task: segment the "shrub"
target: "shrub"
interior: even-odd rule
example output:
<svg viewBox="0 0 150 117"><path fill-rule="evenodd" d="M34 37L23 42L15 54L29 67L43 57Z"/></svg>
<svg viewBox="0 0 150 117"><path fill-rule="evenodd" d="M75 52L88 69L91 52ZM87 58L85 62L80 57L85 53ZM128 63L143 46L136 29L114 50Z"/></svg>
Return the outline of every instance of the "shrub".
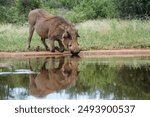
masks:
<svg viewBox="0 0 150 117"><path fill-rule="evenodd" d="M27 16L30 10L32 10L36 8L42 8L46 9L52 13L54 12L57 15L62 15L74 22L79 22L91 19L104 18L119 18L117 17L124 18L140 18L145 19L150 17L150 0L0 0L0 22L18 23L27 21Z"/></svg>
<svg viewBox="0 0 150 117"><path fill-rule="evenodd" d="M127 18L125 17L130 18L146 18L150 16L150 1L148 0L115 0L116 5L117 3L118 11L120 12L119 16L125 18L123 17Z"/></svg>
<svg viewBox="0 0 150 117"><path fill-rule="evenodd" d="M18 17L18 11L16 7L12 6L8 8L9 7L0 6L0 21L3 22L16 23L18 22L20 17Z"/></svg>
<svg viewBox="0 0 150 117"><path fill-rule="evenodd" d="M41 4L41 1L39 0L19 0L18 3L18 9L20 13L27 13L31 10L36 9L34 8L39 8Z"/></svg>
<svg viewBox="0 0 150 117"><path fill-rule="evenodd" d="M54 8L59 8L63 7L62 2L61 4L60 0L43 0L43 6L51 9Z"/></svg>
<svg viewBox="0 0 150 117"><path fill-rule="evenodd" d="M39 0L19 0L17 6L19 14L22 18L23 20L27 20L27 16L30 10L37 9L35 8L40 8L41 6L41 1Z"/></svg>
<svg viewBox="0 0 150 117"><path fill-rule="evenodd" d="M59 0L63 6L64 7L68 9L73 9L73 7L77 6L79 3L83 1L84 0Z"/></svg>
<svg viewBox="0 0 150 117"><path fill-rule="evenodd" d="M94 19L96 15L95 12L92 7L91 7L87 4L83 2L79 5L78 5L75 7L74 8L72 11L68 12L68 14L66 16L67 18L74 22L79 22L90 19Z"/></svg>
<svg viewBox="0 0 150 117"><path fill-rule="evenodd" d="M117 16L116 6L113 0L81 0L81 2L74 7L73 6L73 10L68 14L67 15L68 19L70 15L70 19L73 21L78 22L90 19L93 19L101 17L104 18L112 18Z"/></svg>

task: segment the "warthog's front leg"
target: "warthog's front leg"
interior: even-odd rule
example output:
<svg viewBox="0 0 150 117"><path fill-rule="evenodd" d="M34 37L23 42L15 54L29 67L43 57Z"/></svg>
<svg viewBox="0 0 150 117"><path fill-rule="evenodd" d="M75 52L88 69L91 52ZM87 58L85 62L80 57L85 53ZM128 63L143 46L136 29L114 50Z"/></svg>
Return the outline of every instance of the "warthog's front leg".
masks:
<svg viewBox="0 0 150 117"><path fill-rule="evenodd" d="M45 41L45 38L41 38L41 40L43 44L44 45L46 50L49 51L49 47L47 45Z"/></svg>
<svg viewBox="0 0 150 117"><path fill-rule="evenodd" d="M64 52L64 46L60 40L58 42L59 43L59 47L55 47L56 50L58 50L59 52ZM60 48L59 48L60 47Z"/></svg>
<svg viewBox="0 0 150 117"><path fill-rule="evenodd" d="M48 47L50 47L50 51L53 52L55 52L54 41L54 39L50 39L49 37L49 42L50 46Z"/></svg>

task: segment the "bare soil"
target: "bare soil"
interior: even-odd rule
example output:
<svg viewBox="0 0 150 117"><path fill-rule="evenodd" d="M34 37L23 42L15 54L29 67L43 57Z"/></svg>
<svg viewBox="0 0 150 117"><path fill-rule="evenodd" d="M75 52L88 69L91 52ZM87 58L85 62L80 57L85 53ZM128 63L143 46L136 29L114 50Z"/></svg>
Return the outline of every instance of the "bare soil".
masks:
<svg viewBox="0 0 150 117"><path fill-rule="evenodd" d="M113 49L111 50L95 50L81 51L79 55L81 57L129 57L144 56L150 56L150 49ZM35 52L37 51L32 51L30 52L0 52L0 56L1 58L6 57L13 57L17 58L28 57L47 57L58 56L62 56L71 55L70 52L66 51L62 53L58 52L52 53L53 52L43 51Z"/></svg>

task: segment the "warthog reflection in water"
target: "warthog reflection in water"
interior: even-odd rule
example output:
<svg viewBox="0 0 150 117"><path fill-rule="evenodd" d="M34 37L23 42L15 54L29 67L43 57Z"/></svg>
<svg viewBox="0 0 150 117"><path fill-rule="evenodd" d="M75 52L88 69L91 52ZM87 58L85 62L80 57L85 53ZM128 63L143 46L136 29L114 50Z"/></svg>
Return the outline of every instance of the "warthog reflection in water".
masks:
<svg viewBox="0 0 150 117"><path fill-rule="evenodd" d="M30 94L37 97L43 97L49 94L50 93L63 89L65 89L75 85L76 81L78 78L78 66L79 58L74 57L72 58L66 58L62 57L60 58L56 58L58 59L52 58L46 59L46 60L41 68L40 73L37 75L36 76L32 74L29 78L29 86Z"/></svg>

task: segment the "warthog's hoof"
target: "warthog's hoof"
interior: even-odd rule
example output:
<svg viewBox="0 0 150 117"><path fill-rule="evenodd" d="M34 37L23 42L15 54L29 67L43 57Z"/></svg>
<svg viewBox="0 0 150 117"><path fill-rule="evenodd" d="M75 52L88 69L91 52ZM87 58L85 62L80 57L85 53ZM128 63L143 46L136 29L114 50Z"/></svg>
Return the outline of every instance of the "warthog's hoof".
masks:
<svg viewBox="0 0 150 117"><path fill-rule="evenodd" d="M55 49L52 49L51 52L55 52Z"/></svg>
<svg viewBox="0 0 150 117"><path fill-rule="evenodd" d="M40 46L37 46L35 50L35 51L39 51L40 50Z"/></svg>
<svg viewBox="0 0 150 117"><path fill-rule="evenodd" d="M47 46L46 51L50 51L50 50Z"/></svg>
<svg viewBox="0 0 150 117"><path fill-rule="evenodd" d="M55 47L56 50L60 52L64 52L64 48L61 48Z"/></svg>
<svg viewBox="0 0 150 117"><path fill-rule="evenodd" d="M30 50L30 46L28 44L26 47L27 50Z"/></svg>

